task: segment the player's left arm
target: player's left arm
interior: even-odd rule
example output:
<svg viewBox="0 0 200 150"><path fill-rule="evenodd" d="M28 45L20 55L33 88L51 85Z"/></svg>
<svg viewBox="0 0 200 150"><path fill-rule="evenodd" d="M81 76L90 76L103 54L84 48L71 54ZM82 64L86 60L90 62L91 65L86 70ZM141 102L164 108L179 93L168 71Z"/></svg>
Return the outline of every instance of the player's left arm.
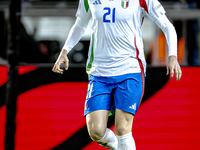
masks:
<svg viewBox="0 0 200 150"><path fill-rule="evenodd" d="M170 72L170 78L172 79L174 75L174 71L175 72L176 78L176 80L180 80L182 75L181 67L180 66L177 60L177 56L176 56L170 55L172 56L168 56L167 65L167 74L168 76Z"/></svg>
<svg viewBox="0 0 200 150"><path fill-rule="evenodd" d="M182 75L182 73L181 68L177 60L177 35L174 27L168 19L165 14L162 14L156 21L155 19L155 23L161 28L165 35L167 41L169 53L168 55L167 66L167 76L170 72L170 78L173 78L175 71L176 80L180 80Z"/></svg>
<svg viewBox="0 0 200 150"><path fill-rule="evenodd" d="M160 4L158 0L146 0L148 7L148 13L146 13L148 17L152 20L158 25L165 35L167 41L168 47L169 53L168 51L167 69L167 75L170 74L170 78L173 78L175 71L176 80L180 80L182 75L181 67L180 66L177 59L177 35L174 27L170 21L168 19L165 14L165 11L161 4Z"/></svg>

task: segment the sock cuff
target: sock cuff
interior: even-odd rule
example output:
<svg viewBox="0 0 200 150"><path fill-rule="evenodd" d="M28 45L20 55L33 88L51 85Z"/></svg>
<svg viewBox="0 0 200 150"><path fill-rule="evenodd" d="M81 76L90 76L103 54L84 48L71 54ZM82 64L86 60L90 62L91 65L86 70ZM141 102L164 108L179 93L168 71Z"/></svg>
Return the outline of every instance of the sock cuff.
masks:
<svg viewBox="0 0 200 150"><path fill-rule="evenodd" d="M124 135L120 136L116 135L117 138L120 139L125 139L131 137L132 137L132 132L131 132L129 133L128 133Z"/></svg>
<svg viewBox="0 0 200 150"><path fill-rule="evenodd" d="M113 131L108 128L106 128L106 131L103 137L99 140L94 140L97 142L102 142L103 139L104 141L104 139L110 131L111 132Z"/></svg>
<svg viewBox="0 0 200 150"><path fill-rule="evenodd" d="M102 146L112 150L117 150L118 145L118 141L113 131L108 128L107 128L105 133L103 137L99 140L94 140Z"/></svg>
<svg viewBox="0 0 200 150"><path fill-rule="evenodd" d="M106 131L104 135L101 139L97 140L94 141L98 142L102 142L102 141L106 136L107 132L108 132L106 128Z"/></svg>

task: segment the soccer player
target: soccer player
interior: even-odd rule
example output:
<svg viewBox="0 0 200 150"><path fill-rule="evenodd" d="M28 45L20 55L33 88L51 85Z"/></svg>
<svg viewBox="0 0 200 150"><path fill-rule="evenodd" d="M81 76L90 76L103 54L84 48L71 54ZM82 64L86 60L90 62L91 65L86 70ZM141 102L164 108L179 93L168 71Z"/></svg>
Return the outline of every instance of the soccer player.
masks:
<svg viewBox="0 0 200 150"><path fill-rule="evenodd" d="M182 72L177 60L177 36L174 28L165 15L165 11L160 3L156 0L80 0L75 23L71 30L59 56L53 68L54 72L62 74L63 70L60 67L62 63L65 63L65 69L68 70L68 61L67 54L77 43L81 38L88 25L89 20L92 19L92 31L86 70L89 76L88 90L85 105L84 116L86 116L87 127L91 139L103 146L112 150L135 150L136 148L133 136L132 135L132 124L134 116L137 111L144 92L144 76L146 69L146 64L144 55L142 38L141 33L141 28L144 17L148 17L156 23L161 28L165 35L168 45L169 53L167 67L167 74L170 74L171 79L174 75L174 71L177 80L180 80ZM109 113L111 109L115 109L115 130L116 136L111 130L107 128L107 122Z"/></svg>

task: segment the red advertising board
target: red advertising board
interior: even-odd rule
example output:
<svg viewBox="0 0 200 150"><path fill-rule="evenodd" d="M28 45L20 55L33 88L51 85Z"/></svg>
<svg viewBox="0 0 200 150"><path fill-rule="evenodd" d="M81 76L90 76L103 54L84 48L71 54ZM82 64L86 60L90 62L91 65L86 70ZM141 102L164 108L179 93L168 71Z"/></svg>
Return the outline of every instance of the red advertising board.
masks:
<svg viewBox="0 0 200 150"><path fill-rule="evenodd" d="M133 125L133 135L135 139L138 150L199 150L200 148L200 100L200 81L199 77L200 71L200 67L182 67L183 75L181 81L169 80L168 81L163 88L162 88L142 104L141 105L135 117ZM15 150L45 150L54 148L69 138L79 130L85 126L85 119L83 116L84 102L87 90L87 82L58 82L39 86L22 93L18 96L16 122ZM0 108L0 150L3 150L4 145L6 110L5 106ZM102 150L106 148L100 147L96 142L92 142L83 148L83 150ZM0 78L0 83L7 81L5 80L7 73L7 69L5 69L4 76ZM114 130L114 125L110 128ZM2 67L0 70L2 73Z"/></svg>

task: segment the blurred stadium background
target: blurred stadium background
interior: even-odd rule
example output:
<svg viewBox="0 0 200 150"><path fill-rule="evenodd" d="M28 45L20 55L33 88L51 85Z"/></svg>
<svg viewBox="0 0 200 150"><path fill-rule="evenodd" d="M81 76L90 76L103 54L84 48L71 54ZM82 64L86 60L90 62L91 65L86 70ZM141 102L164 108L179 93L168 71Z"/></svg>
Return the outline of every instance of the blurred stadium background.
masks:
<svg viewBox="0 0 200 150"><path fill-rule="evenodd" d="M51 71L54 63L58 56L60 51L75 20L75 16L78 5L78 0L0 0L0 150L61 150L65 149L70 150L101 150L106 149L99 146L89 138L85 124L85 119L83 115L84 102L87 90L87 75L85 71L90 34L90 26L79 43L74 48L69 54L70 66L68 71L65 71L63 75L56 74ZM166 73L167 46L165 38L159 28L147 18L146 18L142 27L142 31L146 58L148 64L144 98L134 121L133 128L133 133L137 146L137 150L200 150L200 81L199 77L200 71L199 63L200 49L199 23L200 15L200 0L160 0L166 11L166 14L175 27L178 35L178 60L182 66L183 76L181 81L170 80ZM114 119L109 117L108 127L114 130Z"/></svg>

